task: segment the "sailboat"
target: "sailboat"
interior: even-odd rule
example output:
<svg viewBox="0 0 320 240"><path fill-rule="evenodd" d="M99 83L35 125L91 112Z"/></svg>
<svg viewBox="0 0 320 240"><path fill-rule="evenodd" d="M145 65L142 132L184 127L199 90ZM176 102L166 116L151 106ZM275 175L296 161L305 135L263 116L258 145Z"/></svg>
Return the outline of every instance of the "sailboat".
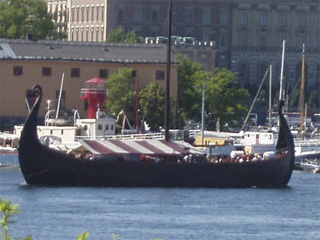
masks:
<svg viewBox="0 0 320 240"><path fill-rule="evenodd" d="M300 138L295 139L295 145L296 163L304 170L316 169L319 168L320 160L320 146L319 139L307 139L306 134L306 110L305 91L306 71L305 67L306 63L305 54L305 46L303 43L302 60L302 66L301 83L300 106L301 119L300 130Z"/></svg>

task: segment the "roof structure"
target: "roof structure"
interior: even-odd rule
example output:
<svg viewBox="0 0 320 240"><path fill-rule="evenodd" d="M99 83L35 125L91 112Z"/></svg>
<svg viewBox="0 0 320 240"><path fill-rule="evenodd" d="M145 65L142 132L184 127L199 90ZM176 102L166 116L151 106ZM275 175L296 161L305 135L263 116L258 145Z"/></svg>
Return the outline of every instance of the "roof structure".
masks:
<svg viewBox="0 0 320 240"><path fill-rule="evenodd" d="M196 153L201 154L202 152L187 143L182 143L170 141L153 139L146 140L81 140L81 145L89 151L95 154L101 155L114 154L136 154L159 155L171 155L175 154L177 155L191 153Z"/></svg>
<svg viewBox="0 0 320 240"><path fill-rule="evenodd" d="M102 78L95 77L91 79L86 81L86 83L101 83L105 84L107 82L101 79Z"/></svg>
<svg viewBox="0 0 320 240"><path fill-rule="evenodd" d="M158 63L165 64L167 59L167 49L165 44L157 44L156 45L140 43L104 43L82 42L52 41L44 41L22 40L0 39L0 59L29 60L50 60L79 61L125 63ZM172 63L177 63L173 56Z"/></svg>

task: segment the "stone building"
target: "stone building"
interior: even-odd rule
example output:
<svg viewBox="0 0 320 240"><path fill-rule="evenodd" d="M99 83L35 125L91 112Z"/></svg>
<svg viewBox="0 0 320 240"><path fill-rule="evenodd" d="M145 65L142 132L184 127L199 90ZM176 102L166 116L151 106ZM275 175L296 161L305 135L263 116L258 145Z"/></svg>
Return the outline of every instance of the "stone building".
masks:
<svg viewBox="0 0 320 240"><path fill-rule="evenodd" d="M238 73L241 85L252 84L259 85L269 65L273 65L273 81L279 81L281 62L282 42L286 39L285 77L292 86L300 77L302 44L306 45L307 65L307 80L309 86L319 86L319 60L320 42L318 41L320 32L320 0L293 1L283 0L200 0L195 1L185 0L172 0L172 35L193 37L200 42L207 42L214 41L216 49L215 66L226 67ZM169 0L48 0L49 11L53 13L59 26L65 26L63 20L67 21L68 41L104 41L109 30L122 27L127 31L135 30L137 34L146 37L166 36Z"/></svg>
<svg viewBox="0 0 320 240"><path fill-rule="evenodd" d="M110 30L122 27L127 31L134 30L139 36L148 37L167 36L168 8L168 0L80 0L46 0L48 3L48 11L55 16L55 20L60 27L62 18L66 21L65 28L68 34L68 41L78 41L101 42L105 41L107 34ZM222 67L230 67L231 45L231 22L232 24L231 14L232 0L199 0L195 2L187 0L173 0L172 9L172 35L184 37L191 37L196 39L202 46L209 46L212 41L216 49L216 57L209 59L209 62L213 62L213 66L208 66L208 69L214 69L215 65ZM197 50L189 56L197 55ZM61 9L66 10L66 12L60 13ZM56 16L65 16L64 18ZM177 47L176 52L180 49ZM191 59L195 61L199 59Z"/></svg>
<svg viewBox="0 0 320 240"><path fill-rule="evenodd" d="M44 93L43 101L39 116L44 117L46 111L46 100L52 100L55 109L57 105L62 76L64 73L64 82L61 109L66 109L70 110L75 109L79 111L81 117L87 117L87 111L85 102L80 98L81 88L85 88L85 81L97 77L107 81L109 76L118 72L119 68L127 67L132 68L135 72L140 84L140 89L146 87L149 83L157 82L166 90L166 68L167 52L166 45L160 44L156 45L144 44L118 44L96 43L56 41L42 41L12 40L0 39L0 46L0 129L2 130L17 124L23 123L28 113L28 105L32 105L31 89L36 84L41 84ZM177 100L177 71L178 65L172 57L172 62L170 74L170 93L172 101L173 112L175 112Z"/></svg>
<svg viewBox="0 0 320 240"><path fill-rule="evenodd" d="M302 47L304 43L306 48L307 82L309 88L315 88L319 90L319 62L320 44L319 40L320 34L320 1L316 0L305 1L267 0L234 0L232 12L232 39L231 64L231 70L239 73L239 78L242 85L247 83L259 85L269 65L273 65L273 80L275 84L279 83L280 78L281 60L283 41L285 39L285 45L284 76L291 90L301 77Z"/></svg>

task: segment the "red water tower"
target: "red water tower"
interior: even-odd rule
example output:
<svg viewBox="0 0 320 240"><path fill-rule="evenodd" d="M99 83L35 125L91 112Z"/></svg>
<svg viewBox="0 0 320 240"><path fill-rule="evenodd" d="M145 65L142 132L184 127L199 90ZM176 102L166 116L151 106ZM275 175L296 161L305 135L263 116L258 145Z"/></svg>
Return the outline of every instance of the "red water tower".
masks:
<svg viewBox="0 0 320 240"><path fill-rule="evenodd" d="M106 82L98 77L94 77L86 82L86 87L83 91L82 89L82 94L81 98L83 99L87 99L88 103L89 103L88 118L92 119L96 118L96 113L98 109L98 106L102 111L104 104L104 102L107 98L107 91L105 86Z"/></svg>

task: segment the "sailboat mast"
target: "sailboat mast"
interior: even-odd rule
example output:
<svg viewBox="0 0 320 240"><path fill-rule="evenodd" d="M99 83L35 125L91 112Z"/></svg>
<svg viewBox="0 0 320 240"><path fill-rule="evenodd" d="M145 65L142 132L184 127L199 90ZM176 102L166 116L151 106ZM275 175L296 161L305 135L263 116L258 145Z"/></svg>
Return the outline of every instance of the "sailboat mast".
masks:
<svg viewBox="0 0 320 240"><path fill-rule="evenodd" d="M272 116L272 65L270 65L269 68L269 126L271 129L272 125L272 118L271 120Z"/></svg>
<svg viewBox="0 0 320 240"><path fill-rule="evenodd" d="M203 82L202 100L202 109L201 113L202 111L201 118L201 136L202 148L204 145L204 119L205 103L205 79Z"/></svg>
<svg viewBox="0 0 320 240"><path fill-rule="evenodd" d="M168 142L170 140L169 131L170 111L170 73L171 53L171 22L172 18L171 16L172 12L171 7L172 9L172 0L169 0L168 13L168 17L167 36L168 36L167 43L167 67L166 86L165 105L165 138Z"/></svg>
<svg viewBox="0 0 320 240"><path fill-rule="evenodd" d="M303 43L302 58L302 65L301 82L301 139L303 140L305 136L305 76L305 46Z"/></svg>
<svg viewBox="0 0 320 240"><path fill-rule="evenodd" d="M284 66L285 48L285 40L283 40L282 58L281 67L280 81L280 85L279 100L283 99L284 95L283 90L284 92L283 88L283 84Z"/></svg>

